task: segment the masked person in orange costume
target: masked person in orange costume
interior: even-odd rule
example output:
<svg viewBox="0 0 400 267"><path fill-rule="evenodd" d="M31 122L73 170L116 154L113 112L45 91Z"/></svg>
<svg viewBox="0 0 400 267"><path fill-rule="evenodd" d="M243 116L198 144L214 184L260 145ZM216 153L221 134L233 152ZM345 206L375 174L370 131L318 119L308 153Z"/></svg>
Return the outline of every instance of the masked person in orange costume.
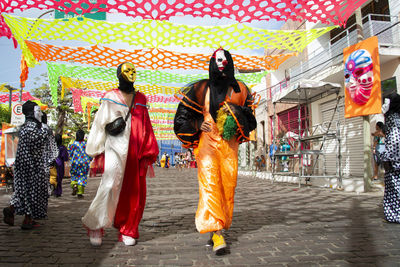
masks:
<svg viewBox="0 0 400 267"><path fill-rule="evenodd" d="M229 229L232 221L235 189L237 182L238 158L238 144L244 141L248 141L250 131L256 128L256 120L253 114L252 106L253 100L249 90L244 83L235 79L234 74L234 63L229 52L220 48L214 52L210 60L209 71L209 79L197 81L183 88L177 96L181 100L174 119L174 132L186 148L193 147L198 167L199 191L199 201L195 221L197 230L201 233L211 233L211 243L217 255L224 254L226 245L221 229Z"/></svg>

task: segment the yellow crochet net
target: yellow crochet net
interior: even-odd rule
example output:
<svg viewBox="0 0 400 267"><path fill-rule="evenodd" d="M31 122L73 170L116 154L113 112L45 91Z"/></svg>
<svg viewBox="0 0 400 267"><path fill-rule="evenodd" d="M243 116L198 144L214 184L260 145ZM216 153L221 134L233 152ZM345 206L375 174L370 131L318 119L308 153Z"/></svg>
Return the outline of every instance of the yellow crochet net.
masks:
<svg viewBox="0 0 400 267"><path fill-rule="evenodd" d="M5 20L22 49L29 67L33 66L36 61L23 40L75 40L93 43L108 43L121 42L140 47L148 48L168 46L217 48L221 46L229 50L233 49L237 50L249 48L254 49L259 48L270 49L274 48L301 52L311 41L338 26L333 26L307 30L295 30L291 31L258 29L240 23L224 26L194 26L177 24L166 21L143 20L138 22L124 23L114 23L89 19L82 17L63 20L59 19L54 20L34 19L3 14ZM115 61L111 58L107 58L108 62Z"/></svg>

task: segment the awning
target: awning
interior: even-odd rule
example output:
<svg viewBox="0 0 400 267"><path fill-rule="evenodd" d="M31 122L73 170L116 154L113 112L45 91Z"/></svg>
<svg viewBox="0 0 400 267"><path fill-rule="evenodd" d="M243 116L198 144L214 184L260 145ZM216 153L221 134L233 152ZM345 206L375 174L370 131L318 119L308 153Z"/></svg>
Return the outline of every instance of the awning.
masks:
<svg viewBox="0 0 400 267"><path fill-rule="evenodd" d="M306 103L311 102L326 96L337 93L342 89L341 85L337 83L332 83L320 81L310 80L302 80L286 88L282 88L278 91L272 96L272 102L301 103Z"/></svg>

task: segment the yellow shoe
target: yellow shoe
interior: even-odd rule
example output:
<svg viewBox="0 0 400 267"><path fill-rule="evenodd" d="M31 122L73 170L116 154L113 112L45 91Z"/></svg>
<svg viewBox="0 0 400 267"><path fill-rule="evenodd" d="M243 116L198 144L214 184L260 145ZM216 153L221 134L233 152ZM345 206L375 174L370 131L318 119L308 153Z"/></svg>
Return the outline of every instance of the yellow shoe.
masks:
<svg viewBox="0 0 400 267"><path fill-rule="evenodd" d="M222 249L226 248L226 244L223 236L214 233L212 239L214 245L213 246L213 251L216 252Z"/></svg>

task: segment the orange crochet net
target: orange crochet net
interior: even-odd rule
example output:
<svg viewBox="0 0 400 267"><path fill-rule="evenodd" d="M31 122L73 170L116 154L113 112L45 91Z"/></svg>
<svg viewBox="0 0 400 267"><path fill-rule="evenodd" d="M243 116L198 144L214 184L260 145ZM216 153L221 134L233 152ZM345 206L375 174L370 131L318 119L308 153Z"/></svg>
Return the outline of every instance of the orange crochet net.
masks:
<svg viewBox="0 0 400 267"><path fill-rule="evenodd" d="M176 52L159 48L145 49L141 49L130 51L122 49L114 49L98 45L83 47L74 47L60 46L38 43L24 40L29 49L37 61L58 62L62 61L67 62L76 62L98 66L115 67L124 62L130 61L138 68L150 69L154 70L163 69L191 69L208 70L210 54L196 54ZM235 65L238 69L245 70L263 69L268 70L275 70L287 59L298 54L296 53L290 53L286 54L265 56L256 56L232 55Z"/></svg>

